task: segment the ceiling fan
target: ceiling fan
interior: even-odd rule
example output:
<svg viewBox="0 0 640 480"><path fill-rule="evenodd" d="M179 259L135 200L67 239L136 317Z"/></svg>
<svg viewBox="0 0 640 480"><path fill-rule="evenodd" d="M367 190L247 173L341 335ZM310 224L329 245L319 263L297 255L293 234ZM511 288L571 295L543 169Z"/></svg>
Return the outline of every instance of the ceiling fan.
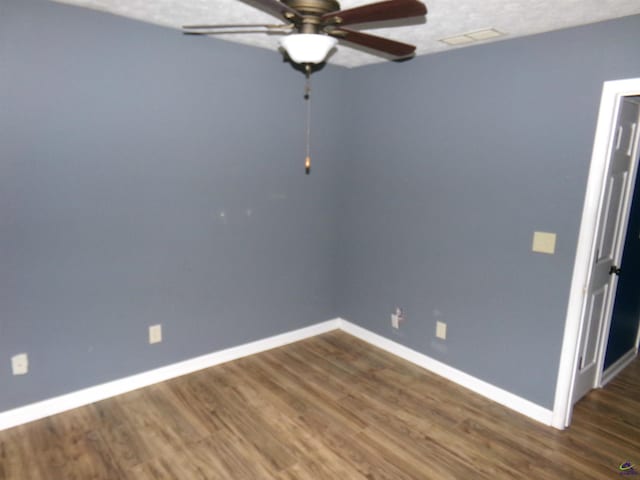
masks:
<svg viewBox="0 0 640 480"><path fill-rule="evenodd" d="M306 65L308 70L311 64L322 63L338 39L390 55L399 59L405 58L414 54L416 46L365 33L344 26L424 16L427 12L426 6L418 0L387 0L340 11L340 4L335 0L251 0L254 4L273 15L281 18L285 23L273 25L257 24L197 25L183 25L183 33L191 35L206 35L226 33L252 33L259 32L288 34L281 42L281 46L285 49L293 62Z"/></svg>
<svg viewBox="0 0 640 480"><path fill-rule="evenodd" d="M183 26L183 33L190 35L206 35L228 33L250 33L261 32L287 34L280 43L294 63L303 65L307 78L304 97L307 105L305 173L309 174L311 165L310 146L310 120L311 116L310 87L310 76L313 64L322 63L339 39L390 55L399 59L411 57L417 48L412 45L346 28L346 25L360 24L424 16L427 12L426 6L418 0L388 0L340 11L340 4L335 0L249 0L255 5L282 19L285 23L273 25L263 24L189 25Z"/></svg>

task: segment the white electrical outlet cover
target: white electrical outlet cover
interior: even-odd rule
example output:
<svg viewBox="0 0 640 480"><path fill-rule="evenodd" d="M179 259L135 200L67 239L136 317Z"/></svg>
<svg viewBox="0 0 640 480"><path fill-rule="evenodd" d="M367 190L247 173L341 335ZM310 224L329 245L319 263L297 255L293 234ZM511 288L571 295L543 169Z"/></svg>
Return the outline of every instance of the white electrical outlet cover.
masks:
<svg viewBox="0 0 640 480"><path fill-rule="evenodd" d="M12 366L12 371L13 375L24 375L28 373L28 368L29 364L28 360L28 356L26 353L22 353L16 355L11 358Z"/></svg>
<svg viewBox="0 0 640 480"><path fill-rule="evenodd" d="M156 324L158 325L153 325L149 327L149 344L153 344L162 342L162 328L161 324Z"/></svg>
<svg viewBox="0 0 640 480"><path fill-rule="evenodd" d="M437 321L436 324L436 337L442 339L446 339L447 324L443 322Z"/></svg>

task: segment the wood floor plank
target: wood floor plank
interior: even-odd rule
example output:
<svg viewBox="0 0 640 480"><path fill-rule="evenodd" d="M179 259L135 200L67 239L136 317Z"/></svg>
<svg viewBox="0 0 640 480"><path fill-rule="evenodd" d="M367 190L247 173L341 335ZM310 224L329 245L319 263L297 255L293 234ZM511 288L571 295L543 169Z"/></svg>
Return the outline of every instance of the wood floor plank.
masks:
<svg viewBox="0 0 640 480"><path fill-rule="evenodd" d="M640 360L636 360L603 390L592 392L575 407L572 426L563 432L547 427L342 332L335 331L266 352L234 361L25 425L0 432L0 480L156 480L161 479L218 480L314 480L333 479L366 480L549 479L579 479L594 480L620 478L618 466L625 461L640 463Z"/></svg>
<svg viewBox="0 0 640 480"><path fill-rule="evenodd" d="M0 479L4 480L19 479L23 479L44 480L38 469L34 468L34 454L30 449L28 441L26 441L27 431L30 426L20 426L4 432L0 432Z"/></svg>

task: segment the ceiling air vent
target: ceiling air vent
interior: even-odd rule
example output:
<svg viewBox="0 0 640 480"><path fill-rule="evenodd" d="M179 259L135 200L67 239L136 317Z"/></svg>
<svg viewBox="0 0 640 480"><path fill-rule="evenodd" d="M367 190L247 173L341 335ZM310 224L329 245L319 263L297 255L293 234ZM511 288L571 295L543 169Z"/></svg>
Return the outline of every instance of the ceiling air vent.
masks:
<svg viewBox="0 0 640 480"><path fill-rule="evenodd" d="M493 28L489 28L453 36L441 39L440 41L452 46L456 46L463 45L495 38L497 37L504 36L505 34Z"/></svg>

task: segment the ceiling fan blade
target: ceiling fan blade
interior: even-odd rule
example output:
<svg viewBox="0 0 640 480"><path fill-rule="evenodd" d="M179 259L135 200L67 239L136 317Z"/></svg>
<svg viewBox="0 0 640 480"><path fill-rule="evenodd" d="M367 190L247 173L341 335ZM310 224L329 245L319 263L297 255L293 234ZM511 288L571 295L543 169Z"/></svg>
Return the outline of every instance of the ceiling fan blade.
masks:
<svg viewBox="0 0 640 480"><path fill-rule="evenodd" d="M397 57L406 57L411 55L417 50L415 46L373 35L353 30L341 28L334 28L328 34L343 40L379 51L390 54Z"/></svg>
<svg viewBox="0 0 640 480"><path fill-rule="evenodd" d="M417 0L387 0L380 2L366 5L345 10L328 13L322 16L322 20L327 24L346 25L382 21L413 17L426 15L427 11L426 5Z"/></svg>
<svg viewBox="0 0 640 480"><path fill-rule="evenodd" d="M184 25L182 28L186 30L205 30L227 28L242 28L269 27L267 28L276 27L289 27L289 24L276 25L264 24L217 24L213 25Z"/></svg>
<svg viewBox="0 0 640 480"><path fill-rule="evenodd" d="M280 24L276 25L260 24L220 24L218 25L189 25L183 26L183 33L187 35L207 35L233 33L253 33L276 32L288 33L294 29L294 24Z"/></svg>

